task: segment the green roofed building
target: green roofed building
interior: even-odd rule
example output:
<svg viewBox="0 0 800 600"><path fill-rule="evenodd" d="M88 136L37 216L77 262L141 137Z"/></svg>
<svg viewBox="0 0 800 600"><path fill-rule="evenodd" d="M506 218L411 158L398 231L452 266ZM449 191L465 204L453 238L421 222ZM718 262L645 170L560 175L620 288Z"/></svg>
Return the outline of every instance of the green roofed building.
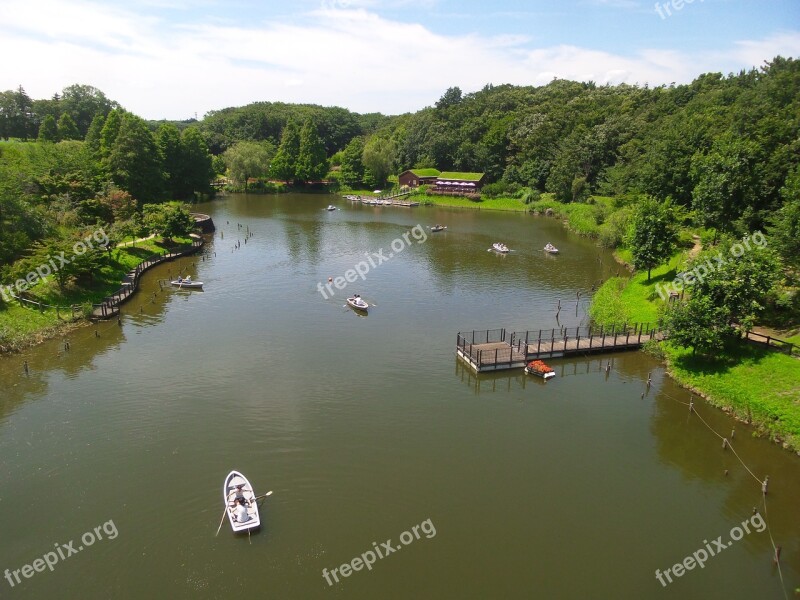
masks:
<svg viewBox="0 0 800 600"><path fill-rule="evenodd" d="M421 185L435 183L441 172L432 168L427 169L417 169L407 170L401 173L398 177L398 182L400 186L417 187Z"/></svg>
<svg viewBox="0 0 800 600"><path fill-rule="evenodd" d="M434 190L440 193L461 194L479 193L484 181L485 173L455 172L443 172L436 178Z"/></svg>

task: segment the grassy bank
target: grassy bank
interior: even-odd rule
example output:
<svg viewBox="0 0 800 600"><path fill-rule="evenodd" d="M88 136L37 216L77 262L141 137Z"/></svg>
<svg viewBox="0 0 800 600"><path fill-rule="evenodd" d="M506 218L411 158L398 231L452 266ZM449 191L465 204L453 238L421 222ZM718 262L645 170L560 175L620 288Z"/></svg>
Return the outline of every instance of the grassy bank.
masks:
<svg viewBox="0 0 800 600"><path fill-rule="evenodd" d="M676 381L704 398L710 403L753 425L756 431L796 452L800 451L800 360L756 344L734 341L721 353L712 357L693 355L691 349L675 347L667 342L660 344L660 349L667 364L669 373ZM653 270L648 283L646 273L641 272L628 277L615 277L604 283L593 298L589 311L594 322L607 326L638 322L655 322L663 302L656 290L656 284L671 281L685 260L685 252L674 256L669 263Z"/></svg>
<svg viewBox="0 0 800 600"><path fill-rule="evenodd" d="M497 198L485 199L481 201L473 201L463 197L457 196L437 196L421 194L413 195L413 201L418 201L424 205L453 207L482 210L496 210L516 212L527 212L531 210L531 206L516 198Z"/></svg>
<svg viewBox="0 0 800 600"><path fill-rule="evenodd" d="M103 298L119 289L122 278L146 258L177 246L191 244L191 238L178 238L170 244L152 239L140 241L133 245L120 246L112 251L102 268L95 273L92 282L72 283L62 292L53 278L39 282L27 291L26 298L49 305L63 307L67 310L46 309L42 311L13 302L5 304L0 303L0 353L20 350L59 334L76 325L68 306L81 305L81 315L77 320L82 321L91 309L91 304L100 302Z"/></svg>
<svg viewBox="0 0 800 600"><path fill-rule="evenodd" d="M800 361L785 354L752 344L739 343L727 349L722 355L713 357L693 356L690 349L673 347L668 342L661 345L666 353L669 372L678 382L701 395L710 403L732 414L739 419L753 424L756 431L800 454L800 365Z"/></svg>

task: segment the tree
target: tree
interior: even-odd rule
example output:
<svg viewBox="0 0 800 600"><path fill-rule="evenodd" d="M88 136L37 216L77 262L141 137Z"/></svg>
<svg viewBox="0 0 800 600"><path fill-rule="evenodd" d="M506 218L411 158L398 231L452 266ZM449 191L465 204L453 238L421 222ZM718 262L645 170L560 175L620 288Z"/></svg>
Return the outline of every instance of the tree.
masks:
<svg viewBox="0 0 800 600"><path fill-rule="evenodd" d="M362 157L364 149L364 139L360 136L354 138L350 141L342 152L341 157L341 178L343 183L348 186L354 187L361 183L364 177L364 165L362 161Z"/></svg>
<svg viewBox="0 0 800 600"><path fill-rule="evenodd" d="M631 228L627 241L633 256L634 268L639 269L647 269L649 282L652 268L659 265L671 256L676 246L678 237L678 215L670 200L659 202L649 196L640 202L636 207L632 220Z"/></svg>
<svg viewBox="0 0 800 600"><path fill-rule="evenodd" d="M702 353L707 352L718 351L723 348L725 339L733 334L734 330L727 322L725 313L719 308L715 306L710 298L701 295L697 296L692 295L686 302L673 302L664 313L662 324L663 328L668 331L670 341L680 346L692 348L695 354L699 349Z"/></svg>
<svg viewBox="0 0 800 600"><path fill-rule="evenodd" d="M47 115L40 126L39 130L38 139L39 142L49 142L54 143L58 141L59 137L58 131L55 119L52 115Z"/></svg>
<svg viewBox="0 0 800 600"><path fill-rule="evenodd" d="M75 122L68 113L63 113L58 121L58 136L60 140L75 140L82 137L79 133Z"/></svg>
<svg viewBox="0 0 800 600"><path fill-rule="evenodd" d="M270 175L276 179L288 182L296 179L296 164L300 149L300 133L297 125L291 118L287 123L283 130L279 147L271 163L270 170Z"/></svg>
<svg viewBox="0 0 800 600"><path fill-rule="evenodd" d="M682 345L706 352L720 349L725 340L734 334L736 324L749 331L764 307L764 300L780 278L780 263L775 252L767 246L767 241L763 234L757 234L737 242L726 236L717 247L704 251L692 261L682 275L682 279L688 284L689 297L687 301L674 303L666 310L664 322L672 340Z"/></svg>
<svg viewBox="0 0 800 600"><path fill-rule="evenodd" d="M170 203L161 204L148 204L143 207L143 225L150 232L163 237L169 242L175 237L188 235L195 228L195 222L188 210L177 203Z"/></svg>
<svg viewBox="0 0 800 600"><path fill-rule="evenodd" d="M462 90L457 86L448 88L436 104L436 109L444 109L459 104L463 98Z"/></svg>
<svg viewBox="0 0 800 600"><path fill-rule="evenodd" d="M86 148L96 160L100 161L100 152L102 133L103 128L105 124L105 118L102 114L98 114L93 119L85 137Z"/></svg>
<svg viewBox="0 0 800 600"><path fill-rule="evenodd" d="M295 179L305 182L322 179L327 172L328 166L325 149L319 136L315 125L311 120L307 120L304 124L300 132L300 137L297 160L295 166Z"/></svg>
<svg viewBox="0 0 800 600"><path fill-rule="evenodd" d="M89 85L75 84L64 88L60 101L62 112L69 114L76 125L78 133L76 139L83 139L87 133L94 117L99 114L105 116L114 109L119 107L118 103L108 99L103 92Z"/></svg>
<svg viewBox="0 0 800 600"><path fill-rule="evenodd" d="M785 203L774 215L772 219L772 226L769 230L777 248L786 263L792 265L795 269L800 269L800 165L787 177L784 187L780 190Z"/></svg>
<svg viewBox="0 0 800 600"><path fill-rule="evenodd" d="M205 138L197 127L192 126L185 129L181 135L181 142L184 164L184 171L180 198L190 197L195 192L210 193L210 184L214 177L212 161ZM270 146L266 147L269 161L269 151Z"/></svg>
<svg viewBox="0 0 800 600"><path fill-rule="evenodd" d="M711 151L707 154L697 153L692 159L691 175L695 185L692 193L693 207L702 225L706 227L711 227L723 232L735 230L734 222L743 215L748 207L755 210L763 210L761 192L759 188L758 146L756 142L737 138L732 134L727 134L715 141ZM751 225L760 226L760 219Z"/></svg>
<svg viewBox="0 0 800 600"><path fill-rule="evenodd" d="M270 162L275 150L269 142L260 142L241 141L228 148L223 155L224 160L231 178L236 184L244 184L247 191L248 180L252 177L266 176L271 171Z"/></svg>
<svg viewBox="0 0 800 600"><path fill-rule="evenodd" d="M397 152L396 146L393 141L380 137L372 137L365 145L362 155L362 161L366 169L372 177L372 184L382 186L386 181L389 174L393 172L395 164Z"/></svg>
<svg viewBox="0 0 800 600"><path fill-rule="evenodd" d="M122 120L123 113L118 110L113 110L107 116L101 130L99 147L101 159L107 160L112 150L118 136Z"/></svg>
<svg viewBox="0 0 800 600"><path fill-rule="evenodd" d="M162 170L162 157L154 138L144 120L127 112L122 118L119 131L108 158L108 165L112 179L116 185L130 193L139 203L157 201L163 198L165 176ZM106 127L112 121L110 115Z"/></svg>
<svg viewBox="0 0 800 600"><path fill-rule="evenodd" d="M186 166L184 162L183 152L181 144L181 135L177 127L172 123L164 123L158 129L155 136L163 161L162 168L165 174L167 191L170 198L178 199L184 197L182 194L185 187L183 183Z"/></svg>

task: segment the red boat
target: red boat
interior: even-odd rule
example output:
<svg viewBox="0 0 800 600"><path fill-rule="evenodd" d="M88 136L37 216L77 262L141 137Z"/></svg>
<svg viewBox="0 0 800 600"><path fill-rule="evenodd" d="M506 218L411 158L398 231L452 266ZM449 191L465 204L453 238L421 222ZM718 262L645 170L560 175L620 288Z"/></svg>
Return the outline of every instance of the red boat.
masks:
<svg viewBox="0 0 800 600"><path fill-rule="evenodd" d="M533 360L525 368L526 373L535 375L541 377L546 380L550 378L555 377L555 373L553 369L540 360Z"/></svg>

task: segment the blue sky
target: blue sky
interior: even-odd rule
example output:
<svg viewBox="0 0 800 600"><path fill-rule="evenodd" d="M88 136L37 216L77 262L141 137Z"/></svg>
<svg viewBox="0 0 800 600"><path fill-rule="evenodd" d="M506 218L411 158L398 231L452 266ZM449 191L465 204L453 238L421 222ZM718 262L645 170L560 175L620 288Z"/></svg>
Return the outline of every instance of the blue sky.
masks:
<svg viewBox="0 0 800 600"><path fill-rule="evenodd" d="M800 0L565 0L480 0L301 0L297 1L149 0L3 0L0 6L0 90L22 87L34 98L47 98L74 82L93 85L134 113L150 119L202 117L207 111L259 101L301 102L341 106L358 112L409 113L433 104L449 86L457 86L469 93L488 84L543 85L555 77L604 83L660 84L687 83L702 72L728 73L757 66L777 55L800 58Z"/></svg>

